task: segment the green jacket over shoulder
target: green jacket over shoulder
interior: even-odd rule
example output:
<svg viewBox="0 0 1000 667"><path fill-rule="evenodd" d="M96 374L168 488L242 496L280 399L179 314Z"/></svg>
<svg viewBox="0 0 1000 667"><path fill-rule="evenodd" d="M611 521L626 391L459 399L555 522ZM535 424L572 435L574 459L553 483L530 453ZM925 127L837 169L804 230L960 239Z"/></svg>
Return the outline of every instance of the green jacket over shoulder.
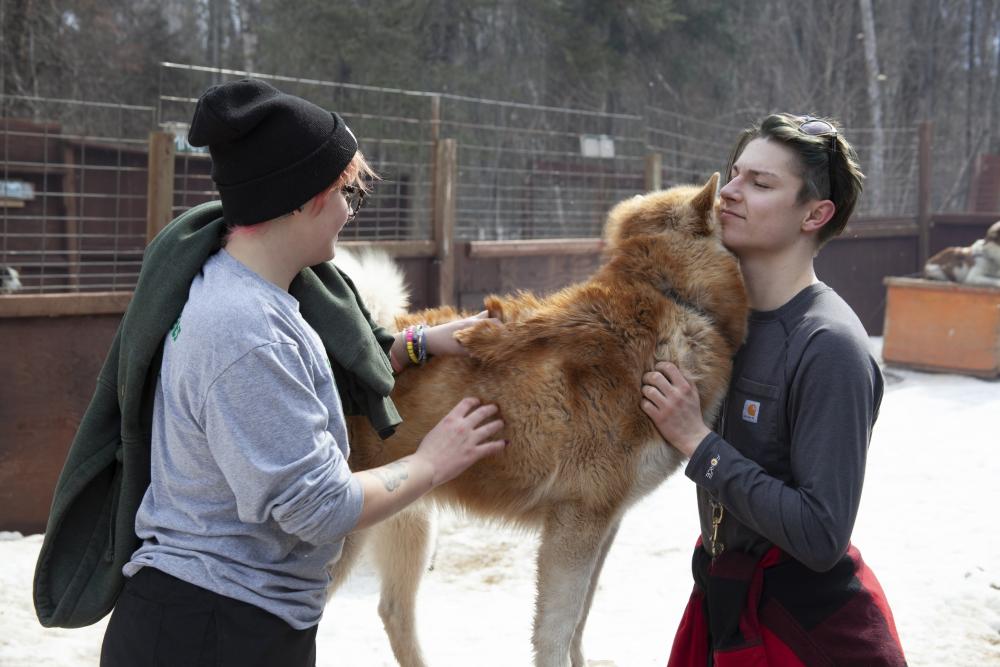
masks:
<svg viewBox="0 0 1000 667"><path fill-rule="evenodd" d="M140 543L134 532L135 515L150 481L150 455L153 402L165 337L182 311L191 284L206 259L219 249L226 229L220 202L210 202L191 209L170 223L147 247L134 295L118 329L58 481L35 573L33 599L38 619L44 627L80 627L93 624L110 612L124 583L122 568ZM319 335L328 354L346 415L365 415L382 437L388 437L401 420L389 397L394 381L387 354L394 337L373 323L349 278L331 265L323 264L303 270L290 286L290 293L299 300L301 313Z"/></svg>

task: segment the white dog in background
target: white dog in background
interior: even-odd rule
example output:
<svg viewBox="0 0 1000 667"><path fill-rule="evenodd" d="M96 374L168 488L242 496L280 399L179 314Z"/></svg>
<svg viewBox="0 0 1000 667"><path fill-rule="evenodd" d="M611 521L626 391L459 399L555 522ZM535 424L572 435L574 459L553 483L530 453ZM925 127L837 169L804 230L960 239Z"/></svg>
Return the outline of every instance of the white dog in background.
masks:
<svg viewBox="0 0 1000 667"><path fill-rule="evenodd" d="M19 272L12 267L4 265L0 265L0 293L5 294L11 293L19 290L23 287L19 279Z"/></svg>
<svg viewBox="0 0 1000 667"><path fill-rule="evenodd" d="M1000 287L1000 221L996 221L988 230L984 239L979 239L967 247L948 247L933 256L925 263L924 276L930 279L949 281L971 285L982 285Z"/></svg>
<svg viewBox="0 0 1000 667"><path fill-rule="evenodd" d="M408 290L405 277L401 269L386 252L370 248L364 248L356 252L352 252L338 246L333 263L351 278L362 300L368 309L374 322L395 333L394 324L396 316L404 314L410 303Z"/></svg>

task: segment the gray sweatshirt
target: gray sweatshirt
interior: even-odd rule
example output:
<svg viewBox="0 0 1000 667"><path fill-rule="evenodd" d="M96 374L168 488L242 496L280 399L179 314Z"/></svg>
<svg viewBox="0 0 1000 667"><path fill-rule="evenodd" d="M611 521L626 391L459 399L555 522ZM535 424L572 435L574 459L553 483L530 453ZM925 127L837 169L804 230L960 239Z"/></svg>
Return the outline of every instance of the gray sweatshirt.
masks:
<svg viewBox="0 0 1000 667"><path fill-rule="evenodd" d="M193 282L181 316L167 336L154 405L150 484L136 516L136 532L143 543L122 570L128 576L149 565L203 588L261 607L301 630L316 624L322 615L328 578L326 565L340 555L344 535L356 525L363 501L361 486L352 477L346 461L349 453L344 416L329 362L317 334L300 315L296 299L247 268L223 250L209 258Z"/></svg>
<svg viewBox="0 0 1000 667"><path fill-rule="evenodd" d="M708 549L712 532L712 501L720 502L725 509L717 537L727 550L739 550L761 555L773 544L815 571L825 571L832 567L847 549L860 501L869 440L883 394L883 379L879 366L869 351L867 334L854 312L830 287L820 283L807 287L776 311L750 313L748 339L735 358L732 380L717 429L703 440L687 465L685 474L696 483L703 544Z"/></svg>

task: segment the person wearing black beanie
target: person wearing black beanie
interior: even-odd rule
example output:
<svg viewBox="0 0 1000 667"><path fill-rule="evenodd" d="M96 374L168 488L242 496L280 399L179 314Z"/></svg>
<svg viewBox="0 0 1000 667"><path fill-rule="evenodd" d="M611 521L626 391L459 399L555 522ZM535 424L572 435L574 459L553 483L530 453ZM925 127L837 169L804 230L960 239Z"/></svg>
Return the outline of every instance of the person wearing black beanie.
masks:
<svg viewBox="0 0 1000 667"><path fill-rule="evenodd" d="M289 213L329 186L350 164L358 149L357 139L341 117L301 98L283 93L263 81L253 79L212 86L198 99L187 140L194 147L208 147L212 158L212 178L218 188L227 222L235 226L251 225Z"/></svg>
<svg viewBox="0 0 1000 667"><path fill-rule="evenodd" d="M209 146L224 224L217 223L218 203L200 205L171 223L148 248L139 282L169 281L172 251L179 274L187 242L216 228L223 235L190 284L180 316L162 339L162 362L145 374L156 379L152 410L149 484L135 514L135 531L141 543L121 569L126 578L105 633L101 667L154 664L312 667L316 659L315 633L325 605L328 564L340 557L345 535L385 519L482 458L505 447L496 408L467 397L425 436L416 453L375 470L352 472L348 467L349 446L344 408L373 393L357 386L384 386L373 405L400 419L391 404L381 404L409 357L403 333L394 336L371 323L346 278L330 265L340 230L358 213L373 174L358 149L357 139L340 116L258 80L249 79L212 86L198 100L188 137L193 146ZM479 320L470 318L426 329L424 351L436 354L465 354L452 333ZM207 215L214 219L197 227L190 219ZM306 297L325 289L326 300ZM151 291L178 290L157 283ZM323 337L310 324L322 320Z"/></svg>

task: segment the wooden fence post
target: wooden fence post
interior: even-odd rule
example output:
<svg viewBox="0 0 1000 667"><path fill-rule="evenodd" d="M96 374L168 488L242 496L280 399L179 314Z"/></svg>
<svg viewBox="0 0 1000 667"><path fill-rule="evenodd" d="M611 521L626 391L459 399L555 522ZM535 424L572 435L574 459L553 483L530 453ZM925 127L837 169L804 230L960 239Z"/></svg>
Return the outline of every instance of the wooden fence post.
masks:
<svg viewBox="0 0 1000 667"><path fill-rule="evenodd" d="M918 204L917 217L919 232L918 264L915 271L921 271L929 256L930 240L930 233L932 224L931 203L931 175L932 164L931 160L932 124L929 120L919 123L918 136Z"/></svg>
<svg viewBox="0 0 1000 667"><path fill-rule="evenodd" d="M645 165L644 182L646 191L649 192L662 189L662 154L658 153L648 153L645 158Z"/></svg>
<svg viewBox="0 0 1000 667"><path fill-rule="evenodd" d="M440 138L440 117L441 99L440 95L431 95L431 106L430 129L432 142L437 142Z"/></svg>
<svg viewBox="0 0 1000 667"><path fill-rule="evenodd" d="M168 224L172 217L174 178L175 139L172 132L152 132L149 139L148 152L147 222L146 240L147 244Z"/></svg>
<svg viewBox="0 0 1000 667"><path fill-rule="evenodd" d="M457 144L455 139L443 139L435 142L433 177L433 236L435 244L435 258L433 263L436 271L436 289L434 294L438 305L455 305L455 274L454 239L456 208Z"/></svg>

